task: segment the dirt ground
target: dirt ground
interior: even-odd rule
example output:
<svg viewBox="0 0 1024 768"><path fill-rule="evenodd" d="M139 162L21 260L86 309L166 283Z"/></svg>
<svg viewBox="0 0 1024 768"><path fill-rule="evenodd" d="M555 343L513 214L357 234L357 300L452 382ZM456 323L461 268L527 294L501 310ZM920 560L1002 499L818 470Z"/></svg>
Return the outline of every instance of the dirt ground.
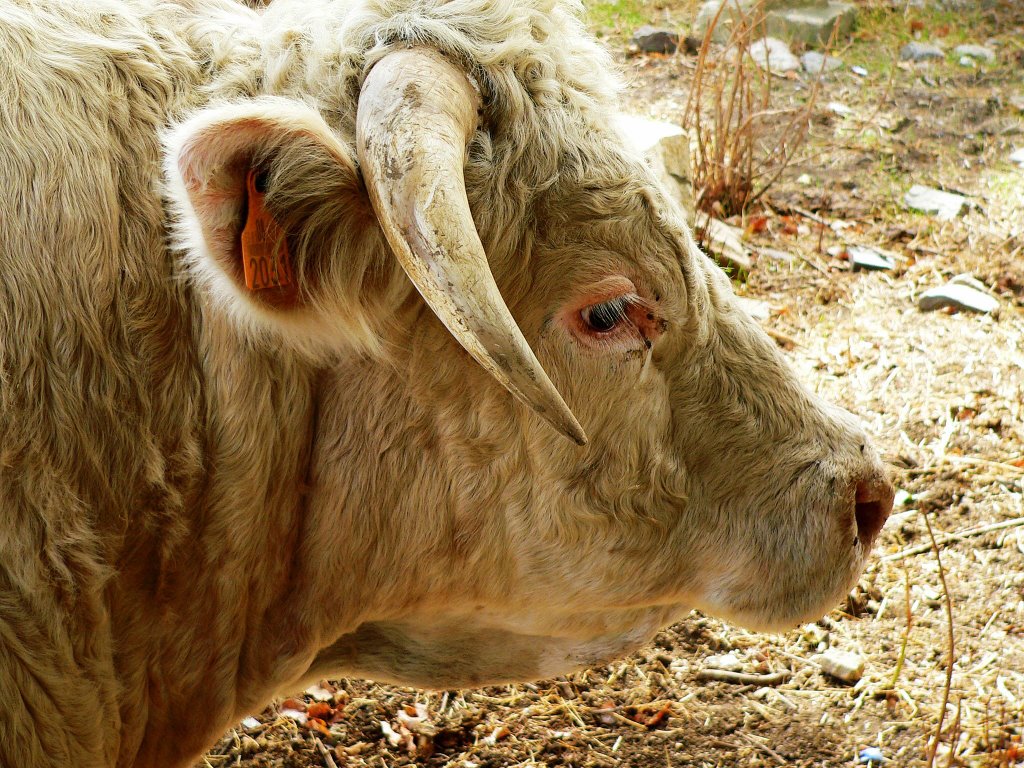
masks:
<svg viewBox="0 0 1024 768"><path fill-rule="evenodd" d="M892 766L923 766L947 697L936 765L1024 766L1024 422L1024 170L1008 162L1010 153L1024 144L1024 5L1014 0L992 10L948 13L865 3L856 38L837 49L847 67L824 78L806 149L767 196L759 232L748 237L755 265L736 291L761 304L764 325L781 343L806 382L860 416L889 462L900 494L870 567L845 604L817 623L780 635L753 634L697 613L661 633L646 650L622 661L557 680L492 689L427 693L352 680L330 683L273 706L235 728L199 765L207 767L424 766L841 766L857 764L860 750L875 746ZM629 3L591 7L591 21L621 59L631 82L626 101L633 111L679 122L696 59L685 51L669 56L628 56L626 33L644 21L687 29L693 2ZM984 282L1000 300L999 316L919 311L916 296L964 271ZM928 65L898 65L897 51L914 33L950 48L961 42L987 43L998 54L995 63L967 69L954 56ZM946 223L905 209L901 197L914 182L962 192L976 205L965 216ZM747 674L789 673L781 684L701 681L706 657L731 651ZM824 675L810 657L828 647L856 652L867 662L860 682L846 684ZM889 272L854 272L828 249L851 244L872 245L895 257L897 266ZM776 80L781 101L805 101L810 84L804 76ZM844 117L827 106L834 101L850 108ZM925 519L934 530L938 551L931 547ZM864 66L867 76L853 74L850 65Z"/></svg>

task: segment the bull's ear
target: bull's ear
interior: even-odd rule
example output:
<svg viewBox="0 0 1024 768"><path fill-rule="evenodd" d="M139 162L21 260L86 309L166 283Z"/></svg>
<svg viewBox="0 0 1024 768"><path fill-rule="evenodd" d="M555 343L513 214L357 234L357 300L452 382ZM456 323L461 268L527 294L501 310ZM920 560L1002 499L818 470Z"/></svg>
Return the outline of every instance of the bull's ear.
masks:
<svg viewBox="0 0 1024 768"><path fill-rule="evenodd" d="M359 295L363 277L357 264L345 262L351 252L366 252L355 243L373 216L350 152L316 111L289 99L268 97L205 109L171 131L166 140L166 169L169 197L177 209L176 242L186 254L190 271L213 300L226 308L244 332L274 336L306 349L352 345L373 346L373 334Z"/></svg>

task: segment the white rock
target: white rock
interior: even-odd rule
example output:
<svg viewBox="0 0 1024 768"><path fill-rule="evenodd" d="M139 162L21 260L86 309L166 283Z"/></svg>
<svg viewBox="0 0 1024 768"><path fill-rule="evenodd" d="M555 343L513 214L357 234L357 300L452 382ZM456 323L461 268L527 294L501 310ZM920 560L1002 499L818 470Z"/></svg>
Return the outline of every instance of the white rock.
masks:
<svg viewBox="0 0 1024 768"><path fill-rule="evenodd" d="M768 69L771 73L781 74L799 69L801 63L791 52L787 44L778 38L766 37L751 44L748 51L751 58L758 66Z"/></svg>
<svg viewBox="0 0 1024 768"><path fill-rule="evenodd" d="M995 53L989 48L984 46L971 44L958 45L954 50L955 55L972 59L984 61L990 63L995 60Z"/></svg>
<svg viewBox="0 0 1024 768"><path fill-rule="evenodd" d="M260 721L256 718L252 716L246 716L241 722L242 727L247 730L253 730L257 729L261 727Z"/></svg>
<svg viewBox="0 0 1024 768"><path fill-rule="evenodd" d="M619 132L632 146L643 154L648 164L667 190L678 201L691 224L693 219L692 181L690 173L690 143L688 134L678 125L626 114L618 114L612 119Z"/></svg>
<svg viewBox="0 0 1024 768"><path fill-rule="evenodd" d="M822 671L831 676L847 683L855 683L863 676L865 665L864 659L857 654L832 648L821 654L817 654L810 659L818 664Z"/></svg>
<svg viewBox="0 0 1024 768"><path fill-rule="evenodd" d="M845 117L853 114L853 110L849 107L839 102L829 102L827 105L827 109L836 115Z"/></svg>
<svg viewBox="0 0 1024 768"><path fill-rule="evenodd" d="M733 652L725 654L709 656L704 661L705 668L737 672L743 670L743 663Z"/></svg>
<svg viewBox="0 0 1024 768"><path fill-rule="evenodd" d="M977 64L976 64L975 60L970 57L966 56L962 56L959 60L960 66L967 68L976 68Z"/></svg>
<svg viewBox="0 0 1024 768"><path fill-rule="evenodd" d="M960 215L969 205L968 199L964 196L939 190L921 185L914 185L905 195L904 202L908 207L922 212L935 215L939 220L950 220Z"/></svg>
<svg viewBox="0 0 1024 768"><path fill-rule="evenodd" d="M997 312L999 308L999 301L985 291L971 285L951 281L947 284L926 291L918 297L918 306L923 311L931 311L944 308L951 308L963 311L971 311L984 314L989 314Z"/></svg>
<svg viewBox="0 0 1024 768"><path fill-rule="evenodd" d="M741 296L737 296L736 299L741 308L749 315L753 318L760 321L768 320L771 315L771 309L768 302Z"/></svg>
<svg viewBox="0 0 1024 768"><path fill-rule="evenodd" d="M894 269L895 261L890 257L879 252L872 248L854 245L849 245L846 250L852 271L864 270L873 271L882 271Z"/></svg>
<svg viewBox="0 0 1024 768"><path fill-rule="evenodd" d="M1015 150L1009 157L1009 160L1023 167L1024 167L1024 148Z"/></svg>
<svg viewBox="0 0 1024 768"><path fill-rule="evenodd" d="M833 56L827 56L815 51L806 51L800 58L801 65L806 72L816 75L833 71L842 68L844 65L841 60Z"/></svg>

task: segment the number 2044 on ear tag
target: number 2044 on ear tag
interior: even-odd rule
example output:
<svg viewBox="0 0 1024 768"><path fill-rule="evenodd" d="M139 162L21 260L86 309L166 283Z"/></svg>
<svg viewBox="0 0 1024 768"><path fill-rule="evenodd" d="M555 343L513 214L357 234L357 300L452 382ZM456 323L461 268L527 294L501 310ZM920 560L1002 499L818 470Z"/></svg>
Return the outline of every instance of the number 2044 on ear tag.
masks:
<svg viewBox="0 0 1024 768"><path fill-rule="evenodd" d="M287 241L283 231L265 205L265 191L260 189L259 174L256 170L250 170L247 175L247 220L241 235L241 247L245 282L248 289L255 291L275 288L294 299L295 287Z"/></svg>

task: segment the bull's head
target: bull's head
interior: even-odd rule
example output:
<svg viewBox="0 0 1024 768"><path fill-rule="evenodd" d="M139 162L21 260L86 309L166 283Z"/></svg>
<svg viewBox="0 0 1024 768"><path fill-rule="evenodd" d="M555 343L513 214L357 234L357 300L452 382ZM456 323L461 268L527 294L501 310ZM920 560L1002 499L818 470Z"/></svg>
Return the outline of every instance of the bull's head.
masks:
<svg viewBox="0 0 1024 768"><path fill-rule="evenodd" d="M838 600L856 577L891 507L892 493L876 455L851 415L823 403L798 383L772 342L738 307L727 279L696 247L680 215L621 137L595 119L576 115L578 137L527 135L478 123L480 111L501 112L451 60L420 47L381 57L362 83L357 112L332 128L320 113L296 101L271 97L209 109L180 127L170 142L169 175L186 202L185 241L205 290L233 310L244 332L282 339L323 362L319 349L363 346L373 358L331 363L334 378L323 394L309 526L318 544L304 549L320 580L341 586L323 614L322 647L308 675L346 672L425 685L449 686L547 675L599 661L635 646L694 606L756 627L780 627L818 616ZM298 291L253 293L243 285L238 243L244 220L246 175L254 166L266 170L269 208L289 236ZM510 157L531 155L530 141L557 145L555 173L525 181L508 171ZM474 367L390 269L384 240L435 315L491 378ZM489 152L504 165L499 182L486 178ZM514 404L497 384L535 412Z"/></svg>

